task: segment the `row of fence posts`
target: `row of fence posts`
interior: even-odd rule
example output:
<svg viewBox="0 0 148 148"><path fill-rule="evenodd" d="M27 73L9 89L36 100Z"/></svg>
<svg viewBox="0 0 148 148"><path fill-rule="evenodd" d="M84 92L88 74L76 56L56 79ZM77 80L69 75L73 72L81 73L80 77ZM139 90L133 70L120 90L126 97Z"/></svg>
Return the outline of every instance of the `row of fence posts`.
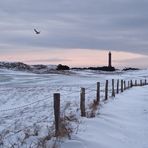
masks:
<svg viewBox="0 0 148 148"><path fill-rule="evenodd" d="M147 81L145 78L144 83L141 79L139 85L137 80L134 81L136 82L133 82L133 80L128 81L122 80L117 80L116 86L116 90L115 87L115 81L116 80L112 79L112 87L111 92L112 90L111 95L113 97L115 97L115 94L119 94L120 91L121 93L125 90L130 88L134 86L141 86L148 85ZM60 93L54 93L53 98L54 96L54 110L55 126L55 136L58 137L60 128ZM80 93L80 109L81 115L82 117L86 117L85 104L85 88L81 88ZM100 104L100 93L101 91L100 86L100 82L97 82L96 96L96 100L95 100L98 105ZM108 92L109 88L108 90L109 84L108 86L109 81L107 80L106 79L105 86L105 96L104 101L108 100L109 97Z"/></svg>

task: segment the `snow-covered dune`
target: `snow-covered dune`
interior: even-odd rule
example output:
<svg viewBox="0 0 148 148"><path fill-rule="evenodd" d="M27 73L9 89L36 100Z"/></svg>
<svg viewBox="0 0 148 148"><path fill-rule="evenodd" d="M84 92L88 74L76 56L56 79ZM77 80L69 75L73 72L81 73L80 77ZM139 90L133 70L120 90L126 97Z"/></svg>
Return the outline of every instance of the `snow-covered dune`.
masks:
<svg viewBox="0 0 148 148"><path fill-rule="evenodd" d="M41 74L52 73L58 72L56 70L57 66L55 65L44 65L40 64L36 65L28 65L21 62L0 62L0 69L9 70L17 71L28 72Z"/></svg>

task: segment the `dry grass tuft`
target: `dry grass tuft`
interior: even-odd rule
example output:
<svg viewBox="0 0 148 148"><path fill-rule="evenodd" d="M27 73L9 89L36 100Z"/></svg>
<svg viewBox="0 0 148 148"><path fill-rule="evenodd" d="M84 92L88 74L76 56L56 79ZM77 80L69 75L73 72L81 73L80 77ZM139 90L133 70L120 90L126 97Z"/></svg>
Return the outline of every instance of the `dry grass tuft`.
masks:
<svg viewBox="0 0 148 148"><path fill-rule="evenodd" d="M75 115L70 114L72 115L61 117L60 120L60 124L59 133L58 137L60 138L67 137L70 139L71 139L71 135L74 131L74 129L71 124L73 122L78 122L78 120Z"/></svg>
<svg viewBox="0 0 148 148"><path fill-rule="evenodd" d="M92 118L96 116L96 112L98 108L99 103L95 100L92 100L94 101L90 104L89 105L89 110L86 115L87 115L87 118Z"/></svg>

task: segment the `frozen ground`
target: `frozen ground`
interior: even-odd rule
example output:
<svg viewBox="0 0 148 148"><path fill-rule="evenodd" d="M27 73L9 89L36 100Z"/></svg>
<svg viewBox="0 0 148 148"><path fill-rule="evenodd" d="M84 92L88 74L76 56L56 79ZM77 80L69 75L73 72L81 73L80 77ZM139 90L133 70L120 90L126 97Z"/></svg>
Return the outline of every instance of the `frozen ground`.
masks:
<svg viewBox="0 0 148 148"><path fill-rule="evenodd" d="M61 74L36 74L6 70L0 70L0 147L4 148L13 146L17 148L18 147L26 148L27 147L35 147L42 138L47 136L53 123L53 92L61 92L61 111L64 112L66 104L69 104L66 112L72 111L74 113L79 114L79 105L80 87L84 87L88 89L86 89L86 102L92 101L95 97L96 82L101 82L101 90L105 89L104 88L104 83L107 78L110 83L111 79L123 79L127 80L134 79L144 79L148 77L148 70L144 70L132 72L124 72L108 73L89 71L72 71L71 73ZM120 121L119 123L125 118L124 112L121 112L121 116L124 116L121 121L119 116L114 115L114 114L110 116L109 109L110 107L114 112L114 102L115 106L120 105L124 107L125 102L122 102L124 100L126 101L128 98L124 99L124 94L120 95L121 99L118 98L114 101L108 104L103 105L103 107L100 112L102 113L99 118L93 119L84 119L84 126L80 127L76 142L73 142L77 145L87 143L92 147L93 140L90 138L94 136L94 148L95 148L95 143L105 147L104 143L101 144L101 141L95 139L95 138L100 139L106 137L106 141L112 140L113 143L116 139L114 138L108 140L112 135L109 136L106 131L111 125L110 123L108 126L106 121L110 122L115 122L115 119ZM134 106L134 104L132 105L132 97L133 91L141 90L141 94L145 95L146 88L145 89L139 88L141 89L136 88L129 91L129 99L129 101L131 97L131 103L128 105ZM96 136L98 125L104 127L104 131L102 128L102 136ZM104 91L100 92L103 100ZM119 131L117 131L117 135L113 135L114 137L118 137ZM92 128L94 128L95 133L91 132ZM84 136L85 140L79 137ZM86 132L81 130L85 128ZM122 123L118 125L122 127ZM122 135L118 138L122 139ZM114 131L113 127L110 132L110 134L112 130ZM63 147L70 144L64 143L67 144ZM94 124L95 127L91 126ZM132 120L135 122L135 119ZM90 139L90 144L89 141L89 137ZM119 100L121 100L121 104ZM146 135L147 133L145 129ZM109 144L108 142L105 144Z"/></svg>

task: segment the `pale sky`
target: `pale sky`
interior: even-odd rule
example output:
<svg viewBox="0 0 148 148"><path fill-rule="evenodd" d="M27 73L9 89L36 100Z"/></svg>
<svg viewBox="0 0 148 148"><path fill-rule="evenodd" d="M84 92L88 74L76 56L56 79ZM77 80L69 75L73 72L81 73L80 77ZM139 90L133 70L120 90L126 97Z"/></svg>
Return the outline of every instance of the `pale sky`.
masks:
<svg viewBox="0 0 148 148"><path fill-rule="evenodd" d="M73 66L80 66L105 65L107 62L106 58L109 50L113 52L113 62L115 66L124 67L128 65L136 67L148 67L148 28L147 30L148 22L148 0L75 0L73 1L67 0L4 0L4 1L0 0L0 33L1 31L0 40L0 61L20 61L28 63L34 63L59 64L57 63L67 64ZM33 30L35 28L42 32L37 36Z"/></svg>

